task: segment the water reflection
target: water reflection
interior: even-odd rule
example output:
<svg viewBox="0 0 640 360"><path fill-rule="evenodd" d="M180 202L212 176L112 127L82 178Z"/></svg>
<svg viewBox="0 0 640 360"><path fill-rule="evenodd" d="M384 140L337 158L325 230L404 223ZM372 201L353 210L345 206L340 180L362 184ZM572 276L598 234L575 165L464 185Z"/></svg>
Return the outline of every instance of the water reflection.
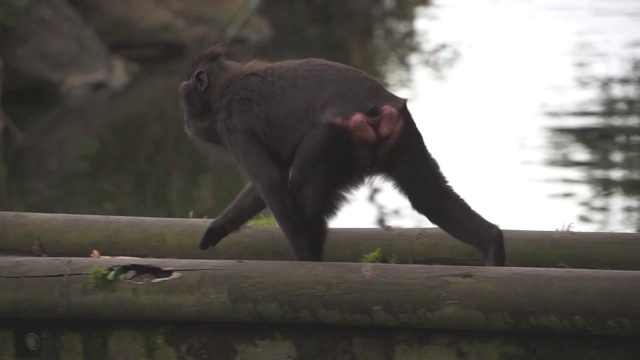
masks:
<svg viewBox="0 0 640 360"><path fill-rule="evenodd" d="M640 230L640 59L630 60L627 72L618 76L594 76L587 73L576 78L581 87L594 89L597 93L596 98L579 106L574 110L553 112L548 113L557 118L560 124L564 120L578 120L578 125L570 126L555 126L551 128L553 149L549 161L550 165L576 168L582 176L577 179L562 178L561 181L569 183L581 182L589 185L591 191L586 195L568 194L585 207L579 221L596 224L600 228L608 228L622 225L627 228ZM616 214L621 214L621 218L616 218Z"/></svg>
<svg viewBox="0 0 640 360"><path fill-rule="evenodd" d="M407 98L427 144L455 189L480 213L505 228L553 230L571 225L574 230L635 231L638 227L638 150L639 135L638 112L638 60L640 56L640 24L637 20L640 3L631 0L586 2L577 0L558 2L543 0L515 1L483 0L464 2L442 0L416 10L416 36L421 44L443 43L457 50L457 62L440 78L434 77L424 64L416 63L412 67L410 85L393 89ZM411 211L409 204L388 185L376 194L387 206L400 209L401 216L388 222L392 226L424 225L424 218ZM351 226L367 212L365 192L354 195L355 203L339 214L333 226ZM375 226L375 216L369 211L370 220L360 220L360 226Z"/></svg>

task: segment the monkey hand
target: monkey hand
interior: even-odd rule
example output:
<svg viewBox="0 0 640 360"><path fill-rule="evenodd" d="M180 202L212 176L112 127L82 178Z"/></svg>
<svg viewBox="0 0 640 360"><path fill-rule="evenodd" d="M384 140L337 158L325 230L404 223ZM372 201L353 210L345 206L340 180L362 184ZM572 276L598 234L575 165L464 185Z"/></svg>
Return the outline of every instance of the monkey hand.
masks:
<svg viewBox="0 0 640 360"><path fill-rule="evenodd" d="M203 236L199 244L199 250L205 250L216 245L225 237L229 234L229 233L224 226L219 225L214 222L208 227Z"/></svg>

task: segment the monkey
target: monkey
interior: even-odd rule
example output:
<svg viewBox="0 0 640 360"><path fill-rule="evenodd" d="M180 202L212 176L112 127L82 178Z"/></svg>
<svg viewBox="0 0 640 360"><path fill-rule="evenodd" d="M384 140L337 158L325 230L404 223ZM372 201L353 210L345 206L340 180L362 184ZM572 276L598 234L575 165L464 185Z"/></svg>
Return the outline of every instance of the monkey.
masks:
<svg viewBox="0 0 640 360"><path fill-rule="evenodd" d="M185 114L185 129L189 137L205 147L222 147L248 176L249 182L236 198L207 228L199 243L199 248L204 250L214 246L268 206L287 240L294 259L300 261L321 261L327 230L327 219L334 215L348 191L361 184L368 176L381 175L392 181L409 200L413 208L455 238L479 250L486 266L505 266L506 258L502 231L473 210L452 188L428 150L406 104L407 100L391 93L375 78L360 70L343 64L315 58L274 62L255 60L243 63L227 59L224 46L217 45L208 49L193 61L180 88L181 98Z"/></svg>

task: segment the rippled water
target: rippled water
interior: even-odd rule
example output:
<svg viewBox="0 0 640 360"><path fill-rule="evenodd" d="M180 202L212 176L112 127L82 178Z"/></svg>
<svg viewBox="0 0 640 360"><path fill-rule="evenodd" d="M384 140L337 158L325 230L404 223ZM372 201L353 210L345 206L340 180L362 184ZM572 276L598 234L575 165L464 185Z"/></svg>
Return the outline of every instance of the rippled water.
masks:
<svg viewBox="0 0 640 360"><path fill-rule="evenodd" d="M399 95L409 98L409 105L430 150L455 189L480 213L503 228L552 230L569 227L574 230L634 231L640 227L639 205L640 193L640 2L629 0L561 1L517 1L478 0L474 1L435 1L433 6L418 9L415 24L424 48L447 44L449 51L448 56L457 60L439 75L417 61L412 65L410 85L394 88ZM375 181L383 190L376 198L379 208L388 213L387 224L394 226L422 226L430 224L425 218L413 211L407 201L389 185ZM333 227L375 227L378 208L367 201L371 188L367 186L354 193L351 203L343 208L332 222Z"/></svg>

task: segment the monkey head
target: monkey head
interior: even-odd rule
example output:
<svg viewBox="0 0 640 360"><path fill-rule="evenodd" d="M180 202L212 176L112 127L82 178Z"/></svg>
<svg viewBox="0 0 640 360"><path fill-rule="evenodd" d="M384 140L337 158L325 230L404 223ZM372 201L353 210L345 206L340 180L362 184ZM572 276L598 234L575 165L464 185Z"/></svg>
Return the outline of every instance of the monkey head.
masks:
<svg viewBox="0 0 640 360"><path fill-rule="evenodd" d="M225 48L219 44L210 48L197 58L192 63L187 74L186 81L181 84L180 89L187 122L204 123L210 121L213 115L212 106L213 90L220 81L227 69L227 66L224 58Z"/></svg>

